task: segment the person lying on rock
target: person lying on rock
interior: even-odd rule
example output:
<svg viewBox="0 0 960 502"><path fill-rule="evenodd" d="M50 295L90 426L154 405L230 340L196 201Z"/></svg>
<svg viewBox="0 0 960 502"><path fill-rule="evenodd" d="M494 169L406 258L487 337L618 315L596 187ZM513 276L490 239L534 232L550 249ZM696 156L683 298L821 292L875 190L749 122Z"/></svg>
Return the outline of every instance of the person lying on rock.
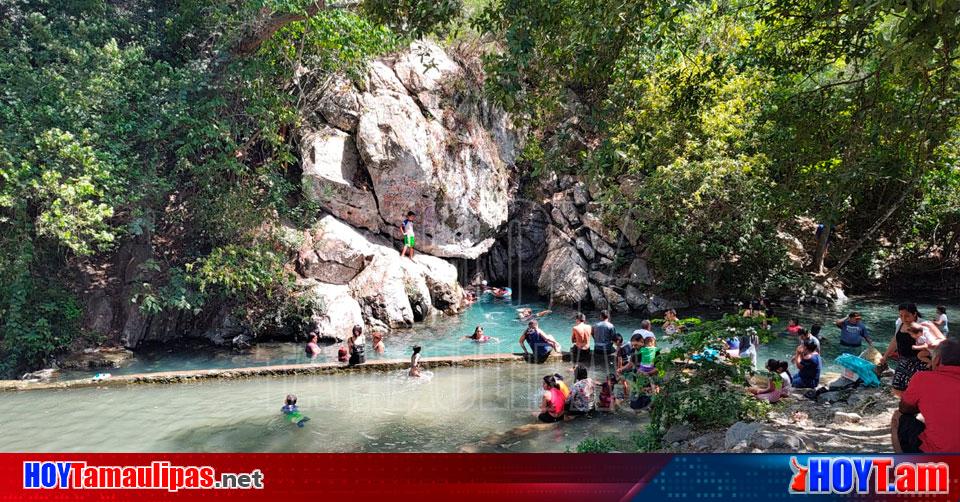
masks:
<svg viewBox="0 0 960 502"><path fill-rule="evenodd" d="M891 423L891 435L895 453L960 453L960 402L957 398L960 393L960 342L951 339L943 342L938 346L933 362L934 370L917 372L909 382L906 390L902 395L898 411L894 413ZM918 414L922 415L922 421L918 418Z"/></svg>

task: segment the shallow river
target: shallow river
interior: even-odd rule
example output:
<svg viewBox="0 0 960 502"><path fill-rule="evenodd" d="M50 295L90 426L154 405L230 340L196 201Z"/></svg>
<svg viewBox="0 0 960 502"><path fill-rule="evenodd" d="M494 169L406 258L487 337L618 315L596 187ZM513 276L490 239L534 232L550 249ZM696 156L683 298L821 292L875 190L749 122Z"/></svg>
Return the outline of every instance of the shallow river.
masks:
<svg viewBox="0 0 960 502"><path fill-rule="evenodd" d="M139 385L111 388L83 388L0 393L0 451L93 451L126 452L172 451L221 452L357 452L566 451L589 435L630 437L647 415L630 412L580 419L562 425L535 425L534 411L539 404L537 383L545 373L566 370L559 363L540 366L520 364L466 368L438 368L429 382L416 382L400 372L266 378L169 385ZM279 411L288 392L298 394L301 412L312 419L302 429L282 419Z"/></svg>
<svg viewBox="0 0 960 502"><path fill-rule="evenodd" d="M526 324L515 318L518 307L529 307L537 311L547 309L546 303L540 300L526 301L522 298L513 301L493 300L488 296L458 317L441 317L416 325L414 329L391 332L385 340L386 354L377 357L367 348L367 358L408 359L412 344L422 344L424 357L519 352L518 338ZM123 368L107 370L113 374L124 374L163 371L307 363L302 344L286 343L264 343L245 353L207 349L148 349L140 352L135 362ZM839 332L832 322L854 309L861 312L881 351L892 336L899 300L891 298L854 298L842 305L832 306L774 305L774 313L781 321L775 328L782 330L788 317L798 317L805 328L816 322L823 324L823 353L827 371L839 371L832 360L843 352L837 343ZM540 320L541 328L556 337L566 351L570 345L570 331L576 311L561 306ZM761 365L768 358L788 359L793 353L796 345L795 339L784 337L760 348L758 359ZM616 314L612 320L626 341L632 333L644 318L636 314L624 315ZM482 325L487 335L499 338L499 342L479 344L463 340L478 325ZM719 318L723 310L701 309L680 309L680 317L700 316L706 318ZM318 358L322 361L335 361L337 346L329 346ZM63 372L61 379L90 377L94 372ZM921 313L930 319L935 312L933 303L920 303ZM960 315L960 304L948 304L948 314ZM596 312L588 312L590 322L596 322ZM956 331L960 331L959 316Z"/></svg>

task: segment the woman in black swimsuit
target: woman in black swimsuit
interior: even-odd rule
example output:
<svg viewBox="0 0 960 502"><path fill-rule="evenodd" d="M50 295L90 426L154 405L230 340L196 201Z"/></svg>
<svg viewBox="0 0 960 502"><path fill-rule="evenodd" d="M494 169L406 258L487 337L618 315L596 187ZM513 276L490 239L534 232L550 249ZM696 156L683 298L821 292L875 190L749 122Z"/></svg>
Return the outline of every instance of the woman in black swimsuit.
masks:
<svg viewBox="0 0 960 502"><path fill-rule="evenodd" d="M894 337L890 342L880 362L881 366L891 357L897 358L897 364L892 383L894 395L899 396L905 391L910 380L916 372L931 369L917 357L920 351L912 348L915 343L913 338L907 330L912 323L930 324L922 319L915 304L900 304L899 309L899 318L896 324L896 329Z"/></svg>

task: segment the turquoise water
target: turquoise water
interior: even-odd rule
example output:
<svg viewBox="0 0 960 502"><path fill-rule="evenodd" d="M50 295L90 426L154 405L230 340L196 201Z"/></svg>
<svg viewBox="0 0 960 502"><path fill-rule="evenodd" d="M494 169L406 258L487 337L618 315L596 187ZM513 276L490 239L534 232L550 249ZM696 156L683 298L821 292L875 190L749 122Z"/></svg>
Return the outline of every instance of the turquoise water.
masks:
<svg viewBox="0 0 960 502"><path fill-rule="evenodd" d="M410 329L391 332L385 337L386 353L378 356L367 347L367 360L408 358L413 344L422 345L424 357L520 352L518 339L526 324L517 318L516 308L528 307L536 311L545 310L548 304L538 299L496 300L488 295L459 316L438 316ZM107 370L113 374L306 363L311 361L304 355L302 343L265 343L243 353L206 348L145 350L138 353L137 360L122 368ZM776 328L781 331L789 317L798 317L805 328L817 321L824 326L822 350L827 371L840 371L833 364L833 359L845 351L837 344L839 330L833 326L833 321L845 316L851 309L860 311L881 352L892 336L899 298L853 298L844 304L829 306L809 306L793 304L774 305L774 313L780 320ZM567 307L556 307L551 314L540 318L540 328L556 337L566 351L570 345L570 331L576 311ZM760 348L757 359L761 365L768 358L788 359L795 351L796 339L782 337ZM626 340L645 318L638 313L614 315L612 321ZM725 310L700 308L679 310L680 317L718 318ZM464 339L478 325L483 326L486 334L500 340L480 344ZM332 362L336 360L337 345L324 348L317 361ZM929 318L934 314L934 303L919 303L920 311ZM63 372L61 379L89 377L93 372ZM960 303L947 303L948 315L953 312L960 316ZM597 320L596 312L587 311L591 323Z"/></svg>
<svg viewBox="0 0 960 502"><path fill-rule="evenodd" d="M407 378L404 371L377 372L200 382L175 385L148 385L0 393L0 451L72 452L395 452L563 452L588 437L618 436L627 439L647 420L646 414L622 411L574 420L560 425L535 423L543 374L568 370L570 365L556 362L538 366L522 364L437 368L428 382ZM301 413L311 419L302 429L284 420L279 411L287 393L296 393Z"/></svg>

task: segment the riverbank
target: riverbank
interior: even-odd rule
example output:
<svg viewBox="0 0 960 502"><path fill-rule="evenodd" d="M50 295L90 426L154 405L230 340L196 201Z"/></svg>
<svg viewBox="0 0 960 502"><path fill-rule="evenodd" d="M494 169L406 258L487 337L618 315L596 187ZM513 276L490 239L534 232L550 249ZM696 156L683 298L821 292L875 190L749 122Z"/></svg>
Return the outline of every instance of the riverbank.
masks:
<svg viewBox="0 0 960 502"><path fill-rule="evenodd" d="M890 420L900 401L891 394L888 384L877 388L860 387L853 390L826 393L815 400L804 397L802 389L794 390L789 397L774 405L766 420L754 422L738 422L729 427L695 431L684 425L672 426L664 436L661 452L676 453L877 453L893 452L890 431Z"/></svg>

